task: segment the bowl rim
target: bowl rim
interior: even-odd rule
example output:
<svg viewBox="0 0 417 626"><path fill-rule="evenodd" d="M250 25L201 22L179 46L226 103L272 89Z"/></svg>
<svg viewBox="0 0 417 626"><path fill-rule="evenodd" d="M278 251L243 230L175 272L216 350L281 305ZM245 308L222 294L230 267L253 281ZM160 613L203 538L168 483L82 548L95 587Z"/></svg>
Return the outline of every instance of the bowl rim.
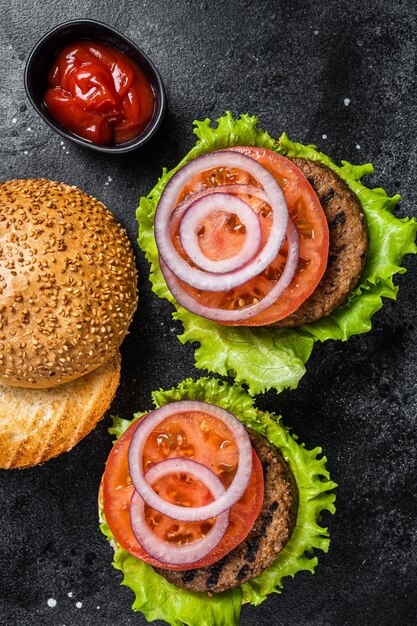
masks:
<svg viewBox="0 0 417 626"><path fill-rule="evenodd" d="M166 97L165 88L160 74L154 63L144 51L131 39L112 26L94 19L82 18L65 21L55 26L44 34L33 47L26 62L24 73L24 85L26 94L32 106L38 114L51 129L64 138L93 151L106 154L121 154L133 151L142 146L153 137L161 125L166 109ZM31 89L29 85L33 60L39 50L49 39L60 31L72 26L92 25L103 28L130 47L138 51L143 63L155 78L154 85L158 92L160 102L155 120L149 125L135 138L122 144L104 145L95 144L65 129L46 115L32 96ZM99 40L99 37L94 37Z"/></svg>

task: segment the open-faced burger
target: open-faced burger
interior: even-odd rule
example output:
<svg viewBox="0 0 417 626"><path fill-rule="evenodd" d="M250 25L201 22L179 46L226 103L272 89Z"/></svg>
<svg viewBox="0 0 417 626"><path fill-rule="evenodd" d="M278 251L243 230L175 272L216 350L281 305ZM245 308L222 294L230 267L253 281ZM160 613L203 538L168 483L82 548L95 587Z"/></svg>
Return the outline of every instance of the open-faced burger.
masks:
<svg viewBox="0 0 417 626"><path fill-rule="evenodd" d="M232 373L238 380L247 382L253 392L296 385L315 340L331 338L347 339L351 335L369 330L371 316L382 305L381 296L396 297L392 276L403 269L398 265L405 252L415 252L415 220L398 220L390 212L400 197L388 198L383 190L370 190L361 183L361 177L372 170L372 166L337 166L314 147L292 143L284 134L278 142L256 127L256 119L245 115L236 121L229 114L218 120L218 128L211 128L209 120L197 124L198 143L176 168L165 174L147 198L142 198L138 213L140 227L139 242L152 264L151 279L157 293L173 302L185 329L183 340L200 342L196 364L222 374Z"/></svg>
<svg viewBox="0 0 417 626"><path fill-rule="evenodd" d="M281 587L282 578L303 569L314 570L317 558L305 556L313 547L328 551L328 531L317 523L323 510L334 511L334 494L329 493L334 487L325 468L325 458L318 458L321 449L309 451L295 441L276 417L257 411L252 400L242 388L206 378L197 381L187 380L174 389L153 393L156 410L137 415L133 421L117 420L112 431L119 436L108 458L99 497L99 506L103 530L116 549L114 565L124 573L124 582L137 594L133 609L142 611L148 620L163 619L172 624L182 623L192 626L200 624L203 611L208 611L214 624L238 624L240 604L245 600L257 604L269 594Z"/></svg>

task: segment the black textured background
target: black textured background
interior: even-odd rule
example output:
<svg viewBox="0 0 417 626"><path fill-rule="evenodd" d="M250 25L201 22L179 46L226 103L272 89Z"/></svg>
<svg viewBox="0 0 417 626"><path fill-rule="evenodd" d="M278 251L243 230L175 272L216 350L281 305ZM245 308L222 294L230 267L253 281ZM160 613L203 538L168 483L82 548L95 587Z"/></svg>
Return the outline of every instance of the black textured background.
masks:
<svg viewBox="0 0 417 626"><path fill-rule="evenodd" d="M44 176L74 184L105 202L128 230L133 242L137 236L134 213L139 197L154 185L163 165L173 166L192 145L191 120L220 115L227 109L259 115L262 126L277 136L284 130L294 139L317 144L336 159L344 158L356 163L372 160L377 170L370 183L404 195L399 213L415 214L417 166L416 145L416 115L417 3L377 0L275 2L126 0L29 1L1 0L0 79L0 179ZM285 581L285 591L257 608L243 607L242 625L317 626L413 625L417 623L416 347L416 258L406 259L409 274L401 279L400 297L375 316L373 332L350 340L316 346L298 390L259 398L258 405L283 413L285 420L309 447L323 445L333 477L339 484L337 515L329 521L332 538L330 554L321 556L316 575L302 573ZM112 551L97 528L96 494L110 445L108 417L71 452L35 469L0 473L0 623L7 625L75 626L145 624L144 618L131 612L132 592L119 586L120 575L110 567ZM110 23L135 40L153 58L166 84L169 108L160 132L143 150L120 158L98 156L60 139L36 115L27 102L23 87L23 68L31 48L45 31L66 19L89 16ZM138 252L141 304L132 330L123 347L123 381L111 411L126 417L149 406L151 389L173 385L186 376L196 376L191 346L181 347L175 335L179 328L170 318L170 306L150 292L144 255ZM49 597L57 600L54 609L47 605Z"/></svg>

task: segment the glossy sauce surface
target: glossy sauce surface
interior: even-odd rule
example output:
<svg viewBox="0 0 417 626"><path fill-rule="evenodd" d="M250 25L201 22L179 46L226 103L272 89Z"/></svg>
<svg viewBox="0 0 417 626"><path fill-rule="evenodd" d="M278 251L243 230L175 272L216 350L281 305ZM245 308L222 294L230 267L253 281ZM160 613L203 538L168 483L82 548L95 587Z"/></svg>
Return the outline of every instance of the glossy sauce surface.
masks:
<svg viewBox="0 0 417 626"><path fill-rule="evenodd" d="M44 103L48 111L63 127L81 137L97 144L107 145L124 143L138 136L146 126L151 118L154 106L154 93L143 71L128 55L107 44L84 40L69 44L60 50L48 73L48 87L44 96Z"/></svg>

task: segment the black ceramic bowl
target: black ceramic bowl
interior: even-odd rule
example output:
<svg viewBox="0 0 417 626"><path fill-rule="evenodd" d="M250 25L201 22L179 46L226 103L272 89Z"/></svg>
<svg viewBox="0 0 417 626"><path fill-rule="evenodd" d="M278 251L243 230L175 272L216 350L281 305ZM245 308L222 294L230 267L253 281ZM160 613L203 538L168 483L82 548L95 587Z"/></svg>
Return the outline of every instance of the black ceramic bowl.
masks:
<svg viewBox="0 0 417 626"><path fill-rule="evenodd" d="M97 152L112 154L119 154L131 151L143 145L154 135L161 123L165 112L166 98L163 83L158 71L150 59L136 44L113 28L107 25L94 20L83 19L65 22L51 30L36 44L29 57L26 65L24 78L26 92L32 105L45 122L55 131L65 138ZM140 68L144 71L154 93L155 100L153 114L146 128L136 137L124 143L111 145L98 145L82 138L61 126L48 112L43 102L43 97L47 87L47 74L58 51L64 46L72 42L87 39L94 40L106 43L123 51L138 64Z"/></svg>

